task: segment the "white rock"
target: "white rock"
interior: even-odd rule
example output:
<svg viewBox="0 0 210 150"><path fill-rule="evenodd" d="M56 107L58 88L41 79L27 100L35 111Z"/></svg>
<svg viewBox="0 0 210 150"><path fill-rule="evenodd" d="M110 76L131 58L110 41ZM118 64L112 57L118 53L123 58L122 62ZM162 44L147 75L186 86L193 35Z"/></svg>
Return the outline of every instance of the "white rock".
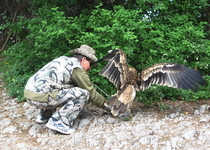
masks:
<svg viewBox="0 0 210 150"><path fill-rule="evenodd" d="M176 148L177 141L179 140L179 137L173 137L172 139L171 137L170 144L172 148Z"/></svg>
<svg viewBox="0 0 210 150"><path fill-rule="evenodd" d="M17 127L13 126L8 126L8 127L3 129L2 133L12 133L16 131Z"/></svg>
<svg viewBox="0 0 210 150"><path fill-rule="evenodd" d="M169 115L169 118L173 119L174 118L178 116L179 114L179 112L175 112L177 113L173 113Z"/></svg>
<svg viewBox="0 0 210 150"><path fill-rule="evenodd" d="M199 109L198 111L197 109L194 111L194 115L200 115Z"/></svg>
<svg viewBox="0 0 210 150"><path fill-rule="evenodd" d="M203 114L205 111L207 107L206 105L201 105L199 109L200 114Z"/></svg>
<svg viewBox="0 0 210 150"><path fill-rule="evenodd" d="M42 127L40 124L34 124L29 131L29 134L33 136L36 136L37 132L39 132Z"/></svg>
<svg viewBox="0 0 210 150"><path fill-rule="evenodd" d="M195 130L191 130L187 131L184 131L184 133L182 135L183 138L187 140L193 140L193 138L196 132Z"/></svg>
<svg viewBox="0 0 210 150"><path fill-rule="evenodd" d="M90 148L91 147L94 147L98 145L99 144L98 140L97 140L94 138L87 138L89 143Z"/></svg>
<svg viewBox="0 0 210 150"><path fill-rule="evenodd" d="M109 123L113 123L117 120L115 118L111 117L109 117L106 121Z"/></svg>
<svg viewBox="0 0 210 150"><path fill-rule="evenodd" d="M201 118L203 119L200 119L200 123L207 123L209 121L205 118Z"/></svg>
<svg viewBox="0 0 210 150"><path fill-rule="evenodd" d="M97 121L101 123L105 123L105 120L103 118L99 118Z"/></svg>
<svg viewBox="0 0 210 150"><path fill-rule="evenodd" d="M148 144L148 137L141 137L139 141L142 145L144 145Z"/></svg>
<svg viewBox="0 0 210 150"><path fill-rule="evenodd" d="M79 124L78 129L81 130L82 128L90 123L90 120L88 119L82 119Z"/></svg>
<svg viewBox="0 0 210 150"><path fill-rule="evenodd" d="M11 124L12 120L9 118L3 118L0 122L0 126L7 127L7 126ZM2 127L0 127L0 128L1 128Z"/></svg>
<svg viewBox="0 0 210 150"><path fill-rule="evenodd" d="M29 146L25 143L18 143L15 148L18 149L24 150L29 149L27 147Z"/></svg>
<svg viewBox="0 0 210 150"><path fill-rule="evenodd" d="M28 102L24 102L23 106L21 107L26 108L32 107L31 106Z"/></svg>
<svg viewBox="0 0 210 150"><path fill-rule="evenodd" d="M16 106L8 106L10 107L5 107L4 110L9 111L13 111L18 107Z"/></svg>

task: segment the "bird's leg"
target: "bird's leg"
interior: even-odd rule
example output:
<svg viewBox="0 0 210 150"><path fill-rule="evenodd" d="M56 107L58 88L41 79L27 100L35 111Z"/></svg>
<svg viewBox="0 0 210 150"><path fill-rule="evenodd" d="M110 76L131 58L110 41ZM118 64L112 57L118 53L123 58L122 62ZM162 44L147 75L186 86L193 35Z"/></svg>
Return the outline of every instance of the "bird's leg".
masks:
<svg viewBox="0 0 210 150"><path fill-rule="evenodd" d="M132 113L130 111L126 110L125 112L121 113L120 113L115 117L117 117L124 121L128 121L131 120L132 117Z"/></svg>

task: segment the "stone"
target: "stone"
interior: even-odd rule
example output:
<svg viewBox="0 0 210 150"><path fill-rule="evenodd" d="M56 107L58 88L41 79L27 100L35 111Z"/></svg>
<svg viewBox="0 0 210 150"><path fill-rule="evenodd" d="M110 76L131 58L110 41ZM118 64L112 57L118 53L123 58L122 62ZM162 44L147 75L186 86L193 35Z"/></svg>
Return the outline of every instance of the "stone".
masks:
<svg viewBox="0 0 210 150"><path fill-rule="evenodd" d="M194 136L196 132L195 130L187 130L189 131L184 131L184 133L182 135L183 138L187 140L193 140Z"/></svg>
<svg viewBox="0 0 210 150"><path fill-rule="evenodd" d="M179 114L179 112L175 112L177 113L173 113L169 115L169 118L173 119L174 118L178 116Z"/></svg>
<svg viewBox="0 0 210 150"><path fill-rule="evenodd" d="M105 120L103 118L99 118L97 121L101 123L105 123Z"/></svg>
<svg viewBox="0 0 210 150"><path fill-rule="evenodd" d="M12 120L9 118L3 118L0 122L0 126L6 127L11 124Z"/></svg>
<svg viewBox="0 0 210 150"><path fill-rule="evenodd" d="M106 121L109 123L113 123L117 120L115 118L111 117L109 117Z"/></svg>
<svg viewBox="0 0 210 150"><path fill-rule="evenodd" d="M88 119L82 119L79 124L78 129L81 130L82 128L90 123L90 120Z"/></svg>
<svg viewBox="0 0 210 150"><path fill-rule="evenodd" d="M2 130L2 133L12 133L18 130L15 130L18 128L14 126L9 126L5 128Z"/></svg>
<svg viewBox="0 0 210 150"><path fill-rule="evenodd" d="M201 113L202 115L205 111L207 107L206 105L201 105L199 108L200 115Z"/></svg>
<svg viewBox="0 0 210 150"><path fill-rule="evenodd" d="M200 119L200 123L207 123L209 121L205 118L201 118L203 119Z"/></svg>
<svg viewBox="0 0 210 150"><path fill-rule="evenodd" d="M28 102L24 102L23 106L21 107L26 108L32 107L31 106Z"/></svg>
<svg viewBox="0 0 210 150"><path fill-rule="evenodd" d="M36 136L36 135L40 130L42 128L40 124L34 124L29 131L29 134L32 136Z"/></svg>
<svg viewBox="0 0 210 150"><path fill-rule="evenodd" d="M174 137L170 139L170 143L171 147L175 149L177 144L177 142L179 139L179 137Z"/></svg>
<svg viewBox="0 0 210 150"><path fill-rule="evenodd" d="M199 109L198 111L197 109L194 111L194 115L200 115Z"/></svg>

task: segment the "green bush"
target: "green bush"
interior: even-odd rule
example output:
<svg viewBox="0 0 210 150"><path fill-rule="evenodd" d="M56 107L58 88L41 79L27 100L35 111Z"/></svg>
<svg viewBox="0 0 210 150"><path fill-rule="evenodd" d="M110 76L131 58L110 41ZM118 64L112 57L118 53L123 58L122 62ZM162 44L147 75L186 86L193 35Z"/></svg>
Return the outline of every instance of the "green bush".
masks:
<svg viewBox="0 0 210 150"><path fill-rule="evenodd" d="M24 22L28 22L25 25L28 31L30 32L24 41L17 43L9 48L9 50L3 52L6 57L7 57L3 63L1 70L5 71L3 76L5 83L10 95L15 96L13 97L18 97L19 101L24 100L23 95L23 90L27 80L33 74L48 62L60 55L68 54L69 47L69 43L67 42L66 37L71 32L67 31L67 30L70 25L70 21L64 15L64 13L57 10L59 8L55 8L49 9L41 8L36 15L39 16Z"/></svg>
<svg viewBox="0 0 210 150"><path fill-rule="evenodd" d="M26 39L10 47L4 54L7 58L3 63L4 66L0 69L4 71L4 80L9 91L12 96L18 97L19 101L24 100L23 95L23 90L27 79L45 64L55 58L61 55L69 55L68 51L80 46L82 44L87 44L91 46L96 50L98 59L106 55L108 50L116 48L121 48L127 55L129 65L137 68L139 72L147 67L160 62L170 62L183 64L193 68L201 70L209 83L209 71L210 41L205 38L204 28L206 24L205 22L199 22L189 13L178 13L171 12L170 7L174 2L172 3L165 3L165 5L157 5L155 9L162 13L168 13L163 18L155 17L154 13L152 18L144 15L151 9L145 6L140 9L127 9L122 6L114 6L112 10L104 9L102 4L98 6L93 10L91 10L91 15L86 15L85 12L90 10L85 10L79 15L75 17L66 17L64 12L60 11L59 8L48 8L44 7L39 9L34 18L30 20L22 20L28 31L28 35ZM154 86L145 91L137 93L137 100L147 103L150 103L164 99L180 99L190 101L194 101L200 99L209 99L209 86L197 93L193 93L188 91L174 89L166 87L160 87ZM107 93L111 95L115 93L116 89L108 80L98 74L102 68L106 65L106 62L101 62L98 67L91 70L90 75L92 81ZM159 4L159 1L153 0L154 4ZM141 1L137 7L140 8ZM191 8L186 8L190 10Z"/></svg>

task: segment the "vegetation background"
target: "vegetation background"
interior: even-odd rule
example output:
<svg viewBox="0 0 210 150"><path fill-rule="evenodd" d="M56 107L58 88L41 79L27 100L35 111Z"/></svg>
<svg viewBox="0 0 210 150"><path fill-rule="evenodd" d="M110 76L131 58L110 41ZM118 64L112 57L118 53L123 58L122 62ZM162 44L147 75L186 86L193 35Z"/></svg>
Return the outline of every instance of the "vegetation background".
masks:
<svg viewBox="0 0 210 150"><path fill-rule="evenodd" d="M1 0L0 3L0 54L3 59L0 65L0 69L5 86L11 96L18 98L18 101L24 101L23 90L28 78L41 68L45 64L53 59L62 55L69 55L69 50L79 47L82 44L88 44L96 50L98 59L102 57L111 49L120 48L126 52L129 65L135 67L139 72L145 68L160 62L170 62L182 64L201 71L208 83L207 87L203 87L199 92L195 93L191 91L179 90L166 87L159 87L155 86L143 92L138 92L136 100L143 102L148 105L165 99L176 100L196 101L201 100L209 100L210 96L210 72L209 68L210 56L210 0L143 0L53 0ZM106 61L91 70L90 75L93 82L110 95L115 93L115 88L108 80L98 74L105 65Z"/></svg>

